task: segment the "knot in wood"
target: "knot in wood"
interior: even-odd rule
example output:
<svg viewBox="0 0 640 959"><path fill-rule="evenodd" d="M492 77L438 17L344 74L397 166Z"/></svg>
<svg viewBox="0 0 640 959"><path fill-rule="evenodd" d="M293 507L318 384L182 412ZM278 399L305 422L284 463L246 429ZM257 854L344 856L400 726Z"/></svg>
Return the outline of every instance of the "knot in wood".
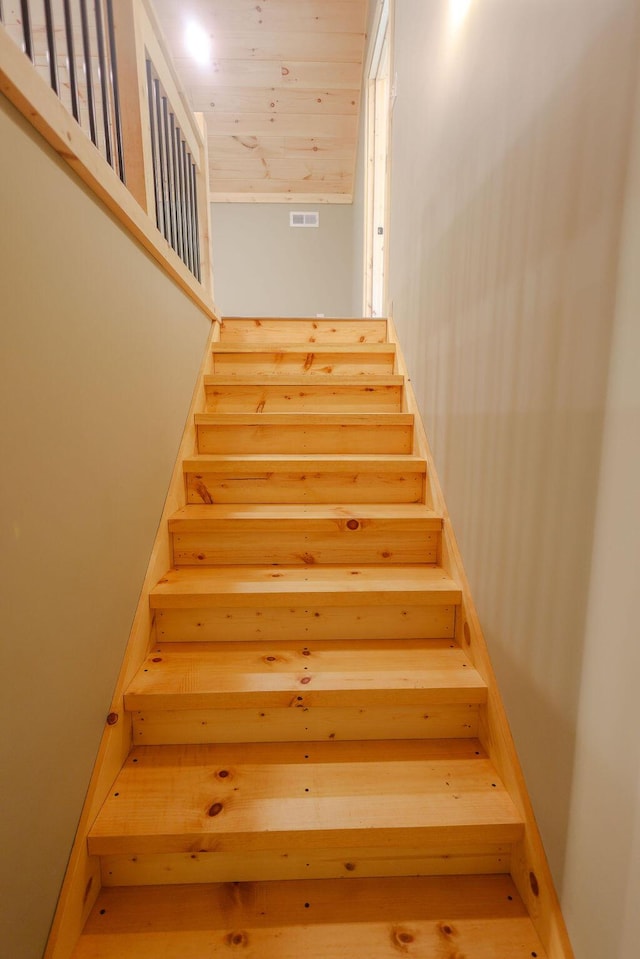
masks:
<svg viewBox="0 0 640 959"><path fill-rule="evenodd" d="M110 712L107 716L106 723L111 726L115 725L119 719L119 714L116 712Z"/></svg>
<svg viewBox="0 0 640 959"><path fill-rule="evenodd" d="M227 934L225 941L227 946L234 947L246 947L249 943L249 937L245 931L234 931Z"/></svg>
<svg viewBox="0 0 640 959"><path fill-rule="evenodd" d="M215 802L217 803L212 804L208 811L208 815L211 817L215 817L221 813L223 809L223 804L219 802Z"/></svg>
<svg viewBox="0 0 640 959"><path fill-rule="evenodd" d="M405 929L393 928L391 938L393 945L403 953L407 953L409 945L414 942L414 935Z"/></svg>

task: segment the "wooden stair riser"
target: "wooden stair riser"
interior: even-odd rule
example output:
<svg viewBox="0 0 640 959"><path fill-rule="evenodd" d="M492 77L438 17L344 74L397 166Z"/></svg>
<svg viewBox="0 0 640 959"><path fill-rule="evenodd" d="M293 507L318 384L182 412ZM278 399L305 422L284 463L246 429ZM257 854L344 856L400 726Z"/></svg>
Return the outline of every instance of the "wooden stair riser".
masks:
<svg viewBox="0 0 640 959"><path fill-rule="evenodd" d="M476 738L479 730L479 707L475 705L446 704L387 707L308 707L303 701L284 708L219 709L144 711L133 712L133 742L138 745L229 743L256 742L286 742L341 741L379 739Z"/></svg>
<svg viewBox="0 0 640 959"><path fill-rule="evenodd" d="M385 344L344 348L322 347L318 349L310 349L306 347L278 347L258 349L254 346L242 348L220 344L213 351L213 373L223 375L270 375L349 376L387 374L394 372L395 358L395 349L393 345Z"/></svg>
<svg viewBox="0 0 640 959"><path fill-rule="evenodd" d="M456 608L454 604L438 605L405 604L383 607L367 605L335 606L306 603L283 608L257 605L253 607L223 606L213 608L159 609L154 613L155 640L163 642L202 642L259 640L267 638L273 641L284 640L316 641L329 640L339 637L353 641L377 639L416 639L449 638L454 636Z"/></svg>
<svg viewBox="0 0 640 959"><path fill-rule="evenodd" d="M227 317L222 322L220 337L220 342L224 344L235 344L258 345L269 344L284 345L302 343L339 345L381 343L385 343L387 339L387 323L385 319L349 319L261 318Z"/></svg>
<svg viewBox="0 0 640 959"><path fill-rule="evenodd" d="M237 377L206 376L205 381L206 410L211 413L282 413L307 411L311 413L397 413L402 412L403 385L401 377L379 377L367 380L362 377L333 379L273 377L269 380L259 377Z"/></svg>
<svg viewBox="0 0 640 959"><path fill-rule="evenodd" d="M101 876L104 887L225 882L229 883L309 879L348 879L372 877L492 875L509 873L512 847L509 843L478 843L473 845L448 843L439 848L435 846L427 852L417 849L390 850L384 846L377 848L350 847L327 850L310 850L260 853L244 851L239 856L235 853L198 851L193 853L117 855L101 857Z"/></svg>
<svg viewBox="0 0 640 959"><path fill-rule="evenodd" d="M294 565L337 564L436 564L439 555L440 533L411 528L412 522L362 523L355 533L344 524L340 527L331 521L301 524L296 521L267 521L263 522L231 520L219 523L215 530L172 533L173 566L208 566L253 564Z"/></svg>
<svg viewBox="0 0 640 959"><path fill-rule="evenodd" d="M225 462L184 460L187 503L199 505L210 503L311 503L419 503L423 501L426 476L424 464L407 458L382 465L372 461L355 461L349 465L339 462L303 462L292 458L291 462L272 460L262 463L238 460L229 459Z"/></svg>
<svg viewBox="0 0 640 959"><path fill-rule="evenodd" d="M387 413L367 416L356 414L350 417L331 414L309 416L291 413L271 414L202 414L196 417L198 453L203 454L315 454L319 453L410 454L413 449L413 421L411 415Z"/></svg>

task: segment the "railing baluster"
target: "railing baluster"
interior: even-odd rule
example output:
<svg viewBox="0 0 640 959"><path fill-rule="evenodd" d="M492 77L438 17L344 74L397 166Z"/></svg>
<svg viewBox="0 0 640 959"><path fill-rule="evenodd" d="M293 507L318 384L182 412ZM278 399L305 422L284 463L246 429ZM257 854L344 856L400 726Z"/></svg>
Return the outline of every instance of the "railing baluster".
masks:
<svg viewBox="0 0 640 959"><path fill-rule="evenodd" d="M181 145L181 157L180 157L184 190L185 229L186 237L186 255L185 262L189 269L193 272L193 247L192 226L190 212L190 200L188 171L187 146L184 140Z"/></svg>
<svg viewBox="0 0 640 959"><path fill-rule="evenodd" d="M47 53L49 64L50 81L52 89L59 96L59 83L57 59L55 39L55 31L51 4L51 0L43 0L45 20L45 28L47 43Z"/></svg>
<svg viewBox="0 0 640 959"><path fill-rule="evenodd" d="M191 159L190 163L191 185L193 201L193 208L192 212L194 227L194 240L195 238L194 251L195 260L194 267L194 274L199 281L200 279L200 246L199 239L198 216L197 190L196 171L195 162Z"/></svg>
<svg viewBox="0 0 640 959"><path fill-rule="evenodd" d="M110 119L110 106L107 85L107 71L103 24L102 19L102 6L100 0L94 0L94 9L98 57L98 78L100 86L106 158L108 163L113 167L112 152L112 131Z"/></svg>
<svg viewBox="0 0 640 959"><path fill-rule="evenodd" d="M152 155L152 164L155 204L156 208L156 222L158 229L162 232L163 226L162 193L160 187L159 153L157 140L155 98L155 86L153 78L151 61L147 59L146 64L147 88L148 99L151 143Z"/></svg>
<svg viewBox="0 0 640 959"><path fill-rule="evenodd" d="M163 203L163 232L166 239L170 242L169 238L170 234L170 218L168 206L169 202L168 185L166 173L165 155L163 131L162 100L159 79L154 79L156 107L156 113L158 136L160 168L160 182L162 191Z"/></svg>
<svg viewBox="0 0 640 959"><path fill-rule="evenodd" d="M173 181L174 189L173 189L176 231L176 251L184 262L184 251L181 210L181 194L180 177L178 159L178 154L176 148L176 136L178 132L174 114L172 113L170 118L171 134L171 149L172 159Z"/></svg>
<svg viewBox="0 0 640 959"><path fill-rule="evenodd" d="M106 0L106 12L109 48L109 62L110 68L109 73L113 99L113 105L118 172L121 180L126 183L126 175L124 158L119 83L118 77L117 54L112 0Z"/></svg>
<svg viewBox="0 0 640 959"><path fill-rule="evenodd" d="M71 103L73 115L77 122L80 122L80 115L78 91L76 71L75 54L73 35L73 22L70 3L70 0L63 0L66 38L68 71L69 75Z"/></svg>
<svg viewBox="0 0 640 959"><path fill-rule="evenodd" d="M93 82L91 62L91 51L87 8L86 4L86 0L79 0L80 6L83 49L83 60L87 91L87 101L91 139L94 145L98 146L95 106L93 91Z"/></svg>
<svg viewBox="0 0 640 959"><path fill-rule="evenodd" d="M175 250L175 209L172 200L175 193L172 181L170 142L169 121L169 113L168 98L165 94L162 98L163 114L163 136L165 147L165 155L168 197L169 201L168 205L169 217L169 234L168 238L171 245Z"/></svg>
<svg viewBox="0 0 640 959"><path fill-rule="evenodd" d="M33 63L34 58L33 51L33 44L30 9L28 0L21 0L21 6L22 28L24 51Z"/></svg>

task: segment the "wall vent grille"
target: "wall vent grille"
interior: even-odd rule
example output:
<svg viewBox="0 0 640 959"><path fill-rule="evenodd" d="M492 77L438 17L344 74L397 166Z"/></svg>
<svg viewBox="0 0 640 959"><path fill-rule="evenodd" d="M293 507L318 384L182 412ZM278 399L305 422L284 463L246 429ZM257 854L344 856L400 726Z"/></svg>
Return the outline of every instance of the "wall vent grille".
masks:
<svg viewBox="0 0 640 959"><path fill-rule="evenodd" d="M290 227L319 227L319 212L290 212Z"/></svg>

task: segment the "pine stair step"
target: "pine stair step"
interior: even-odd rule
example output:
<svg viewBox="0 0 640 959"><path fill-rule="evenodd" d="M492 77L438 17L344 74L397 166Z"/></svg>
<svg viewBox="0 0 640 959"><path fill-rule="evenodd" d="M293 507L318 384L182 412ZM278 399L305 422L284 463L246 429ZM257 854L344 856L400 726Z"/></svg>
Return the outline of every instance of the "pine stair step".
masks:
<svg viewBox="0 0 640 959"><path fill-rule="evenodd" d="M486 685L463 651L449 640L439 641L369 642L354 649L352 644L338 641L312 644L273 642L217 645L203 650L202 644L162 644L155 646L129 686L125 696L125 707L129 710L161 710L277 706L326 706L421 705L486 702Z"/></svg>
<svg viewBox="0 0 640 959"><path fill-rule="evenodd" d="M183 460L188 504L242 503L415 503L423 501L427 462L420 457L408 454L387 455L377 454L199 454Z"/></svg>
<svg viewBox="0 0 640 959"><path fill-rule="evenodd" d="M221 326L220 343L248 344L269 343L283 344L306 343L331 344L384 343L387 339L387 319L351 318L288 318L266 317L253 318L239 317L224 317Z"/></svg>
<svg viewBox="0 0 640 959"><path fill-rule="evenodd" d="M231 642L270 639L326 640L413 639L448 638L454 636L456 607L460 602L460 589L435 566L331 567L325 566L279 567L235 567L199 568L187 567L171 570L151 592L150 605L154 610L155 642Z"/></svg>
<svg viewBox="0 0 640 959"><path fill-rule="evenodd" d="M302 743L264 743L135 747L129 755L89 833L88 848L91 855L134 855L206 852L233 853L241 864L243 852L290 852L303 849L307 856L333 845L354 850L384 847L398 857L419 845L421 851L440 850L448 843L484 848L486 843L512 844L523 837L523 821L477 739Z"/></svg>
<svg viewBox="0 0 640 959"><path fill-rule="evenodd" d="M402 563L433 563L437 561L442 522L442 518L424 504L333 505L327 504L227 504L189 505L177 511L169 520L169 530L172 535L173 565L207 565L349 563L397 564Z"/></svg>
<svg viewBox="0 0 640 959"><path fill-rule="evenodd" d="M460 604L461 587L450 578L442 568L423 565L398 566L334 566L272 567L251 566L170 569L150 592L150 604L152 609L229 606L289 606L295 602L345 606L365 604L372 606L399 605L414 602L430 605Z"/></svg>
<svg viewBox="0 0 640 959"><path fill-rule="evenodd" d="M393 373L396 351L395 343L380 343L361 345L322 346L318 348L310 344L280 346L266 344L258 345L236 345L225 343L215 343L213 350L213 372L227 375L248 374L358 375Z"/></svg>
<svg viewBox="0 0 640 959"><path fill-rule="evenodd" d="M159 959L224 959L235 952L258 959L396 959L401 956L483 959L547 959L545 952L512 880L506 875L408 878L350 879L346 890L343 879L237 884L218 883L199 886L152 886L133 888L103 888L93 908L72 959Z"/></svg>
<svg viewBox="0 0 640 959"><path fill-rule="evenodd" d="M207 412L282 412L307 410L311 412L329 411L358 412L364 411L401 412L404 379L401 375L393 374L366 376L319 377L279 375L246 375L224 376L217 374L206 374L204 378Z"/></svg>
<svg viewBox="0 0 640 959"><path fill-rule="evenodd" d="M414 419L413 414L401 413L304 413L283 412L279 413L202 413L195 415L198 449L198 453L368 453L407 454L412 452Z"/></svg>
<svg viewBox="0 0 640 959"><path fill-rule="evenodd" d="M366 641L356 650L351 643L332 641L304 644L295 641L204 644L157 644L130 684L125 696L125 708L133 713L133 741L139 745L171 743L242 742L475 737L479 731L479 705L486 701L486 685L459 647L452 640L406 641Z"/></svg>

